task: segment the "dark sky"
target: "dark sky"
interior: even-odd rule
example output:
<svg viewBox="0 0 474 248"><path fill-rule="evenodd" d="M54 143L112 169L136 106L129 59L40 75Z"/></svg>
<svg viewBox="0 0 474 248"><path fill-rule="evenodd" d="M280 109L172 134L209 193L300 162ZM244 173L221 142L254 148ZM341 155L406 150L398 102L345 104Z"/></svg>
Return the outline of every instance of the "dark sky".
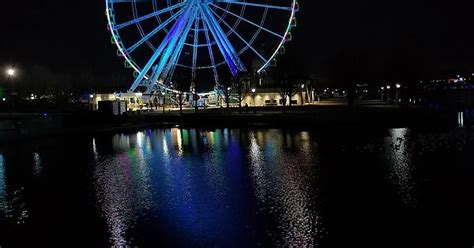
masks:
<svg viewBox="0 0 474 248"><path fill-rule="evenodd" d="M294 33L294 39L288 46L288 56L303 60L312 73L324 74L335 60L348 51L353 51L364 56L374 66L375 74L382 76L387 68L395 65L409 67L421 66L427 75L437 75L474 70L474 43L472 9L468 1L448 1L438 4L434 1L377 0L351 1L347 0L331 1L301 0L301 11L298 15L298 26ZM131 72L123 68L123 61L115 55L115 48L110 42L110 36L106 28L104 0L69 1L61 0L24 0L2 2L0 21L0 64L39 64L48 66L57 71L74 72L86 67L91 68L98 75L102 76L114 73L129 76Z"/></svg>

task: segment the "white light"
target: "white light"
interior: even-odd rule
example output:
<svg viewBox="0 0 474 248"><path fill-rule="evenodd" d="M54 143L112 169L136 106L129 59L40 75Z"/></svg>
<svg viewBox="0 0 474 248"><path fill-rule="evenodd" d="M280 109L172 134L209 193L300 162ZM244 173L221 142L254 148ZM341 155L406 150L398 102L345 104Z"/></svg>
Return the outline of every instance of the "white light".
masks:
<svg viewBox="0 0 474 248"><path fill-rule="evenodd" d="M301 88L304 89L305 87L304 83L303 85L302 83Z"/></svg>
<svg viewBox="0 0 474 248"><path fill-rule="evenodd" d="M387 86L385 87L389 90L391 87L392 86Z"/></svg>
<svg viewBox="0 0 474 248"><path fill-rule="evenodd" d="M90 98L93 99L94 97L94 95L92 94L90 94Z"/></svg>
<svg viewBox="0 0 474 248"><path fill-rule="evenodd" d="M11 68L8 68L6 71L7 76L12 77L14 77L16 73L15 69Z"/></svg>
<svg viewBox="0 0 474 248"><path fill-rule="evenodd" d="M231 89L231 87L228 87L227 90L230 91Z"/></svg>
<svg viewBox="0 0 474 248"><path fill-rule="evenodd" d="M401 86L400 84L396 84L396 88L398 89L402 87Z"/></svg>
<svg viewBox="0 0 474 248"><path fill-rule="evenodd" d="M166 93L164 92L162 92L163 97Z"/></svg>
<svg viewBox="0 0 474 248"><path fill-rule="evenodd" d="M385 90L385 87L381 87L381 90Z"/></svg>
<svg viewBox="0 0 474 248"><path fill-rule="evenodd" d="M7 98L2 98L2 102L3 100L5 103L6 99Z"/></svg>

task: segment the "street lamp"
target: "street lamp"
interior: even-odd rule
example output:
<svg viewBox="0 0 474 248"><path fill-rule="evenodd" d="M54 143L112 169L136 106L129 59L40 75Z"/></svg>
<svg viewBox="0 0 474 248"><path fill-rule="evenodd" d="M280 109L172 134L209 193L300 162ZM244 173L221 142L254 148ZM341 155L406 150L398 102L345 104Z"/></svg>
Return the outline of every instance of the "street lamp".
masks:
<svg viewBox="0 0 474 248"><path fill-rule="evenodd" d="M163 114L165 114L165 108L166 100L165 94L166 96L166 94L163 90L162 94L163 98Z"/></svg>
<svg viewBox="0 0 474 248"><path fill-rule="evenodd" d="M254 88L251 89L253 100L253 105L255 106L256 105L255 101L255 97L256 89Z"/></svg>
<svg viewBox="0 0 474 248"><path fill-rule="evenodd" d="M396 89L395 96L396 102L400 102L401 101L400 96L400 91L399 93L401 86L401 84L396 84Z"/></svg>
<svg viewBox="0 0 474 248"><path fill-rule="evenodd" d="M6 75L10 78L11 78L15 77L16 73L16 70L15 69L10 67L11 68L7 68L6 73Z"/></svg>
<svg viewBox="0 0 474 248"><path fill-rule="evenodd" d="M301 84L301 105L304 105L305 101L305 95L304 97L305 93L305 84Z"/></svg>

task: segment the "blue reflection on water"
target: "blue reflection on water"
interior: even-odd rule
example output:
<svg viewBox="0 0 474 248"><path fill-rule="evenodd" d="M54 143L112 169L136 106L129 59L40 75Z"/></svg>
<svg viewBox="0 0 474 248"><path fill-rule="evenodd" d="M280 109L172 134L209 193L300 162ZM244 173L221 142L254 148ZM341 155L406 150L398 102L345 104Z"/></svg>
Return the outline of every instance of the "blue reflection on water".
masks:
<svg viewBox="0 0 474 248"><path fill-rule="evenodd" d="M226 129L203 131L173 128L166 130L150 130L132 135L117 134L113 138L113 151L106 151L98 140L93 141L98 156L94 177L98 206L107 222L111 242L114 246L135 245L138 241L132 239L133 233L143 229L153 230L177 241L178 245L191 245L205 246L212 245L236 247L267 243L285 245L316 245L315 237L321 230L318 226L319 217L315 205L315 200L316 156L306 132L296 136L275 131L244 132ZM258 220L275 219L277 227L264 222L258 224ZM258 232L264 232L262 237L258 237ZM166 230L161 230L159 226L166 226ZM148 243L154 238L146 237Z"/></svg>

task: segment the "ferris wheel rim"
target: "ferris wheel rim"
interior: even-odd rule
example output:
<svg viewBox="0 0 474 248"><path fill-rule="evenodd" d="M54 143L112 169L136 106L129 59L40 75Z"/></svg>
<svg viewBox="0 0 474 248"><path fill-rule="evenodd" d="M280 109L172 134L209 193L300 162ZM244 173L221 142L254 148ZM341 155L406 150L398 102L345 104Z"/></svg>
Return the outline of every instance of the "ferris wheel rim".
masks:
<svg viewBox="0 0 474 248"><path fill-rule="evenodd" d="M115 22L114 10L113 6L114 0L105 0L106 6L106 13L108 29L111 33L113 42L117 48L120 54L124 59L126 64L130 66L133 69L134 73L142 73L143 67L138 65L130 53L125 50L125 47L121 40L121 36L118 30L113 27L117 25ZM285 30L280 38L281 38L273 53L266 61L256 72L260 73L269 67L274 60L278 55L280 51L287 41L292 28L293 22L298 11L298 0L291 0L291 9ZM194 69L209 69L220 66L226 62L222 61L213 65L195 67ZM239 56L250 48L248 43L238 53ZM193 69L189 66L180 64L179 61L175 65ZM178 0L178 3L185 4L187 0ZM253 45L253 40L259 35L254 35L251 40ZM262 27L260 27L256 33L262 32ZM150 76L146 75L143 77L148 80ZM233 33L230 29L226 34ZM130 0L130 2L136 3L136 0ZM268 12L268 7L264 9ZM157 14L156 18L160 19ZM168 4L171 0L167 0ZM206 45L202 44L202 48ZM231 4L228 1L227 4ZM153 7L155 11L155 6L153 6Z"/></svg>

